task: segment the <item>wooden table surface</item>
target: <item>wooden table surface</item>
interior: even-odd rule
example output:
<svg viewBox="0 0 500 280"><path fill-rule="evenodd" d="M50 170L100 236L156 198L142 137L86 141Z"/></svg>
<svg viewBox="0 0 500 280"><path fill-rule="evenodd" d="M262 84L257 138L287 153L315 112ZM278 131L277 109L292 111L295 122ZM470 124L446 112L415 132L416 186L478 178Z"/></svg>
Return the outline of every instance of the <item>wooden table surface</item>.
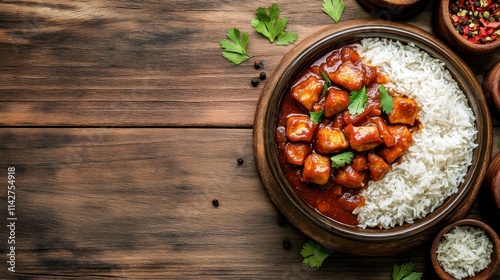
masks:
<svg viewBox="0 0 500 280"><path fill-rule="evenodd" d="M0 279L65 279L69 278L102 279L112 278L143 279L229 278L234 279L390 279L393 263L413 262L426 279L434 279L435 275L430 265L429 244L394 257L359 257L337 252L327 259L320 269L310 269L303 265L299 251L308 238L292 226L278 223L279 213L268 197L256 170L252 147L252 125L257 102L264 82L254 88L249 81L261 72L253 67L254 60L263 60L268 75L284 54L293 47L271 44L251 27L250 22L258 6L268 7L273 1L166 0L162 1L124 0L85 0L69 1L53 0L11 1L0 2L0 187L0 219L4 225L0 231ZM321 10L322 1L278 0L282 16L288 18L287 30L298 33L298 42L313 32L334 22ZM248 51L253 57L237 67L222 58L219 43L232 26L246 32L251 36ZM481 82L487 71L500 57L498 52L475 57L462 56ZM355 0L345 0L345 10L341 20L374 18L385 14L364 11ZM406 21L432 33L432 2L424 11ZM15 216L8 216L8 169L15 167ZM15 272L9 272L10 244L15 239ZM492 111L494 126L494 144L500 139L497 111ZM478 201L468 216L482 218L483 213ZM9 228L10 218L15 217L14 239ZM288 251L281 244L286 239L292 243ZM212 199L219 199L219 208L212 205ZM493 155L499 151L495 144Z"/></svg>

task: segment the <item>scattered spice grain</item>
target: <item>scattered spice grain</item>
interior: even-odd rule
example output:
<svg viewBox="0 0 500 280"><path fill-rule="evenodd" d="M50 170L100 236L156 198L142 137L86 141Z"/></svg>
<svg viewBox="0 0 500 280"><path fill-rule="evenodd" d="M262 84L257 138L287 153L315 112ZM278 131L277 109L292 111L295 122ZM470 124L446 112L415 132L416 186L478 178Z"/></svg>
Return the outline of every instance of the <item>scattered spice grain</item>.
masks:
<svg viewBox="0 0 500 280"><path fill-rule="evenodd" d="M286 250L290 250L292 246L292 244L288 239L284 239L282 242L283 248Z"/></svg>
<svg viewBox="0 0 500 280"><path fill-rule="evenodd" d="M260 72L259 76L260 80L265 80L266 78L266 73L264 72Z"/></svg>
<svg viewBox="0 0 500 280"><path fill-rule="evenodd" d="M253 78L252 78L251 82L252 86L256 87L257 85L258 87L259 82L259 78L255 77Z"/></svg>
<svg viewBox="0 0 500 280"><path fill-rule="evenodd" d="M289 222L286 217L282 214L279 214L277 217L277 221L278 225L283 226L285 226L289 224Z"/></svg>
<svg viewBox="0 0 500 280"><path fill-rule="evenodd" d="M214 207L218 207L219 206L219 202L218 199L214 199L213 198L212 203Z"/></svg>
<svg viewBox="0 0 500 280"><path fill-rule="evenodd" d="M256 60L254 63L254 68L257 69L263 69L264 67L264 62L260 60Z"/></svg>

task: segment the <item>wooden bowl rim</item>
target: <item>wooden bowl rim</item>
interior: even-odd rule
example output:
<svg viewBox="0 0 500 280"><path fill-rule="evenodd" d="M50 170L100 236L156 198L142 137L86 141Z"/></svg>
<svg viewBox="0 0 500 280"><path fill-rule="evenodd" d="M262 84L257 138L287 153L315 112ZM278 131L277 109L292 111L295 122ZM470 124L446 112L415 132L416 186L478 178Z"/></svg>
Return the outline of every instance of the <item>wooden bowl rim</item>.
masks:
<svg viewBox="0 0 500 280"><path fill-rule="evenodd" d="M461 37L457 31L454 28L451 22L450 16L449 5L449 0L440 0L439 4L442 12L439 16L444 17L445 26L450 35L454 38L457 44L461 44L468 49L474 49L478 51L476 52L482 53L489 52L495 50L500 47L500 37L491 43L487 44L475 44L468 41Z"/></svg>
<svg viewBox="0 0 500 280"><path fill-rule="evenodd" d="M403 20L409 17L414 16L420 12L426 7L430 0L356 0L360 5L371 14L377 18L389 20L395 19L396 20Z"/></svg>
<svg viewBox="0 0 500 280"><path fill-rule="evenodd" d="M431 261L435 271L441 279L446 280L452 280L456 279L444 271L444 270L440 265L438 261L436 252L439 242L443 236L445 234L457 226L470 226L482 229L486 233L493 244L493 249L491 263L484 269L474 276L472 277L463 278L463 280L488 279L495 275L500 267L500 241L499 237L495 231L489 225L482 221L475 219L461 219L446 226L437 234L432 243L430 253Z"/></svg>
<svg viewBox="0 0 500 280"><path fill-rule="evenodd" d="M402 243L400 252L416 246L419 244L403 243L405 238L418 235L441 222L450 222L463 217L472 206L472 202L464 200L476 197L485 174L486 169L491 153L492 136L491 121L480 85L470 69L460 58L443 43L431 34L410 24L370 19L368 20L354 20L346 21L320 29L298 43L285 55L269 75L259 99L254 121L254 154L258 171L264 186L269 196L278 209L302 232L326 247L333 248L342 247L337 236L343 242L383 244L397 240ZM357 39L369 37L380 37L381 34L407 43L412 42L433 51L438 56L443 57L451 64L447 67L462 88L470 89L469 103L476 116L476 127L480 131L477 141L484 144L478 146L475 150L476 165L470 167L465 180L469 187L460 187L458 193L449 198L438 208L432 213L412 224L407 224L389 229L363 229L356 227L348 226L320 217L315 213L310 213L310 209L302 200L297 198L296 192L292 192L280 183L286 181L279 165L273 164L271 152L265 150L265 146L274 144L275 115L271 117L269 102L278 102L278 107L282 96L276 97L273 91L284 91L285 85L279 85L281 77L291 73L297 65L291 63L295 60L302 59L318 48L332 40L340 40L353 35ZM381 250L374 255L393 254L382 248L377 248ZM274 116L274 125L266 128L266 124ZM440 221L436 216L444 211L444 221ZM341 42L330 43L329 49L340 44ZM338 250L350 252L349 248L342 248ZM462 211L455 211L460 206ZM317 55L325 50L318 51Z"/></svg>
<svg viewBox="0 0 500 280"><path fill-rule="evenodd" d="M486 99L492 100L496 108L500 111L500 61L497 61L487 72L482 83L483 90L486 95Z"/></svg>
<svg viewBox="0 0 500 280"><path fill-rule="evenodd" d="M387 5L401 6L405 7L407 6L411 6L420 2L427 2L430 0L365 0L373 3Z"/></svg>
<svg viewBox="0 0 500 280"><path fill-rule="evenodd" d="M493 203L497 208L500 212L500 200L497 199L498 195L500 192L500 152L492 157L486 173L484 181L487 185L485 187L489 188L489 193L492 197Z"/></svg>

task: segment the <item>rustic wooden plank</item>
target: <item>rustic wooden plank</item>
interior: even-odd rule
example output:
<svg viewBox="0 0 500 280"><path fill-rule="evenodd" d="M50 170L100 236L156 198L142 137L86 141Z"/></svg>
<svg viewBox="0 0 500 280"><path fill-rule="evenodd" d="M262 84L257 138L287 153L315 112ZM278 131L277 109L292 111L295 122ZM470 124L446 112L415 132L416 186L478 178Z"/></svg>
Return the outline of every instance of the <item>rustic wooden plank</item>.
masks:
<svg viewBox="0 0 500 280"><path fill-rule="evenodd" d="M192 1L180 0L158 1L60 1L37 0L33 1L3 1L0 7L0 94L0 126L200 126L251 127L262 83L256 89L250 85L250 79L260 72L253 68L254 59L265 60L265 71L269 73L292 45L284 47L271 44L262 36L255 32L249 23L257 7L270 5L265 1ZM321 9L321 1L308 1L292 0L279 3L283 14L289 21L287 29L299 33L299 41L318 29L334 22ZM255 57L236 67L222 58L219 41L225 38L226 29L236 27L250 34L248 51ZM378 15L363 10L355 0L346 0L346 8L341 20L368 18ZM480 79L487 69L500 57L500 53L494 53L480 60L470 58L470 63ZM431 4L426 10L408 22L431 32Z"/></svg>
<svg viewBox="0 0 500 280"><path fill-rule="evenodd" d="M280 225L277 221L279 214L262 186L254 164L250 129L215 129L157 128L153 129L113 128L1 128L0 133L0 149L2 156L0 167L0 178L6 181L7 167L16 167L16 275L23 279L56 279L80 276L95 279L114 277L141 279L229 278L234 279L303 279L307 278L324 279L389 279L393 263L413 261L429 280L434 276L428 257L429 245L396 257L359 257L335 252L318 271L301 265L300 248L308 239L291 225ZM282 246L284 238L292 242L292 248L286 251ZM478 218L481 213L477 205L469 215ZM1 191L0 204L6 206L6 192ZM0 219L6 221L6 211L0 211ZM500 129L495 129L495 140L500 139ZM221 203L217 208L212 205L214 197ZM245 162L240 166L236 160L241 157ZM6 249L3 244L1 250L5 260Z"/></svg>
<svg viewBox="0 0 500 280"><path fill-rule="evenodd" d="M348 279L389 279L393 263L413 261L428 280L435 278L428 260L428 246L392 258L365 258L336 253L318 270L310 270L300 263L300 247L308 239L291 225L279 226L276 221L278 213L266 195L254 166L250 128L253 122L253 115L262 84L256 88L250 87L250 79L260 71L253 69L253 59L265 60L268 74L291 46L281 47L270 44L249 26L255 7L270 5L265 1L192 1L182 0L148 1L82 1L34 0L30 1L1 1L0 10L0 126L89 126L101 128L0 128L0 179L5 180L7 166L16 166L17 204L17 279L104 278L115 277L139 279L191 278ZM289 19L288 29L299 33L299 40L332 22L321 10L321 1L290 1L279 2L283 15ZM236 67L224 60L218 44L229 27L237 27L251 35L249 50L255 57ZM497 52L479 57L463 57L480 80L500 56ZM377 16L361 9L354 0L346 0L346 11L341 20ZM425 11L407 22L431 31L431 4ZM155 129L115 128L120 126L239 127L235 129L199 129L159 128ZM476 204L469 215L478 218L483 213ZM282 249L283 238L292 241L292 250ZM5 258L8 248L0 241L0 251ZM6 192L1 192L0 203L7 206ZM215 197L221 201L218 208L212 207L211 200ZM500 141L500 130L495 128L494 143ZM498 112L492 110L495 126L499 123ZM246 160L241 166L235 161L239 156ZM5 222L7 214L4 207L0 216ZM493 146L493 155L500 150Z"/></svg>

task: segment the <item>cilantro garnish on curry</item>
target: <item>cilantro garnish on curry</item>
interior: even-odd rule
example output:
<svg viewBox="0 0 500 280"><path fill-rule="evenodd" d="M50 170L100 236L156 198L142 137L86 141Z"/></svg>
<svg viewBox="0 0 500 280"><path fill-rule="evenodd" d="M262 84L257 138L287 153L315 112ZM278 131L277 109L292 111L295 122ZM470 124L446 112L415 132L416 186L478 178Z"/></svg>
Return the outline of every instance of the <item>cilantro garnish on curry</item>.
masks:
<svg viewBox="0 0 500 280"><path fill-rule="evenodd" d="M291 184L307 204L324 215L345 224L354 225L358 223L354 210L366 202L361 192L372 181L380 180L409 148L413 140L412 132L418 129L418 105L414 100L396 92L388 90L384 85L389 82L388 77L375 67L364 63L353 45L348 45L332 51L317 60L302 72L283 99L280 110L276 138L281 164Z"/></svg>

